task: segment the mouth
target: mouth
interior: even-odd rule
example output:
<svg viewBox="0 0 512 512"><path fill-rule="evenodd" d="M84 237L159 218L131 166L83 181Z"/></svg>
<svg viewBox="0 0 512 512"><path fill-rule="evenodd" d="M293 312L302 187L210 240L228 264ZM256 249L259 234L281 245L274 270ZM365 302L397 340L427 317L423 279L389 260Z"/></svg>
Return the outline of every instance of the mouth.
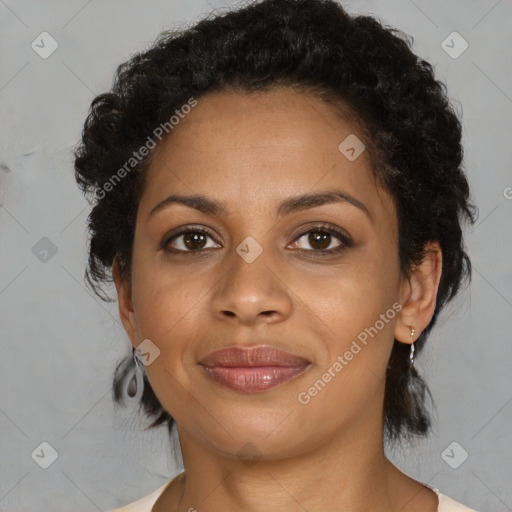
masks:
<svg viewBox="0 0 512 512"><path fill-rule="evenodd" d="M310 365L308 360L291 353L279 350L273 347L265 346L260 346L248 348L233 347L213 352L200 361L199 364L207 376L214 381L231 389L248 393L264 391L295 378L305 372Z"/></svg>

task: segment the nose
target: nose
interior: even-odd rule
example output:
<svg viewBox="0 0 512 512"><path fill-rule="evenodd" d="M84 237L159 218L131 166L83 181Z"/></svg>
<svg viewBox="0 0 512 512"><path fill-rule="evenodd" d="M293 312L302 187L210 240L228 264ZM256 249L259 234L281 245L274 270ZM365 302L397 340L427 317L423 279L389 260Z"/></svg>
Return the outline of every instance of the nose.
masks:
<svg viewBox="0 0 512 512"><path fill-rule="evenodd" d="M282 321L290 316L292 309L291 290L276 265L272 263L265 250L258 258L250 263L245 260L235 251L225 262L226 266L222 277L213 294L211 303L215 317L224 321L246 325L253 325L259 323L272 323Z"/></svg>

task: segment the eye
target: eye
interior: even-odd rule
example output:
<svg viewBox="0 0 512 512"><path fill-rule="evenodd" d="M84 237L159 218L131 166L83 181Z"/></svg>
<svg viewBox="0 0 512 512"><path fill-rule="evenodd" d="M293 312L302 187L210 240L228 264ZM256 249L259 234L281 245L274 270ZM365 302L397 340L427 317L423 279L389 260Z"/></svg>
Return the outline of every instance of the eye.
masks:
<svg viewBox="0 0 512 512"><path fill-rule="evenodd" d="M206 249L219 247L219 245L215 243L212 245L208 245L208 238L213 241L213 237L207 230L201 229L194 229L187 227L181 231L172 235L164 240L163 245L164 249L173 252L200 252Z"/></svg>
<svg viewBox="0 0 512 512"><path fill-rule="evenodd" d="M328 226L322 225L318 225L300 234L296 240L292 245L296 248L309 252L322 253L326 254L338 252L348 247L352 246L352 241L349 236L342 232ZM309 245L313 249L305 249L303 245Z"/></svg>
<svg viewBox="0 0 512 512"><path fill-rule="evenodd" d="M354 245L349 235L343 232L323 224L310 227L307 231L303 231L290 246L294 249L298 249L301 251L315 253L315 255L326 255L336 253ZM191 226L185 226L181 230L166 237L162 243L162 247L166 252L181 253L200 253L208 251L206 250L222 247L215 240L214 235L204 228L195 228ZM303 248L308 244L312 249Z"/></svg>

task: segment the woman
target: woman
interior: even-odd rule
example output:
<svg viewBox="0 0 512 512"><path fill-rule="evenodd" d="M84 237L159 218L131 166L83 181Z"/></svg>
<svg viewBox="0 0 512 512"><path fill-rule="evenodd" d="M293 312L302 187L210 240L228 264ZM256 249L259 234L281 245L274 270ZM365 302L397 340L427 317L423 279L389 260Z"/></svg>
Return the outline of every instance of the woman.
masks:
<svg viewBox="0 0 512 512"><path fill-rule="evenodd" d="M114 383L115 398L122 402L123 390L138 399L154 425L176 426L185 470L156 491L118 511L320 510L446 512L471 510L433 488L406 476L385 457L383 445L429 433L428 389L413 365L444 305L453 298L472 270L462 239L461 221L475 222L462 165L461 125L448 102L444 85L435 79L431 65L413 54L402 34L367 16L349 16L337 2L317 0L265 0L204 21L182 32L163 33L149 50L136 55L118 68L113 90L94 99L76 155L76 179L91 201L88 283L107 300L99 285L113 277L122 321L133 347L133 359L118 366Z"/></svg>

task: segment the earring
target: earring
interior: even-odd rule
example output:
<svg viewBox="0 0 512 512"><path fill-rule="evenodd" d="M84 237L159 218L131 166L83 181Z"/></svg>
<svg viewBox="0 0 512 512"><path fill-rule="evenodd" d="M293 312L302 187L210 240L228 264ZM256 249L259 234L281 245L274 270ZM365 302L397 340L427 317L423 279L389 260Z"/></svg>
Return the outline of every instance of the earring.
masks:
<svg viewBox="0 0 512 512"><path fill-rule="evenodd" d="M415 351L414 340L411 344L409 359L409 363L411 368L414 368L414 353ZM410 334L412 339L414 339L415 330L414 326L411 326L411 332Z"/></svg>
<svg viewBox="0 0 512 512"><path fill-rule="evenodd" d="M134 373L132 377L129 381L127 386L126 391L129 397L133 399L140 400L144 389L144 379L143 381L144 366L140 355L140 351L134 347L133 349Z"/></svg>

